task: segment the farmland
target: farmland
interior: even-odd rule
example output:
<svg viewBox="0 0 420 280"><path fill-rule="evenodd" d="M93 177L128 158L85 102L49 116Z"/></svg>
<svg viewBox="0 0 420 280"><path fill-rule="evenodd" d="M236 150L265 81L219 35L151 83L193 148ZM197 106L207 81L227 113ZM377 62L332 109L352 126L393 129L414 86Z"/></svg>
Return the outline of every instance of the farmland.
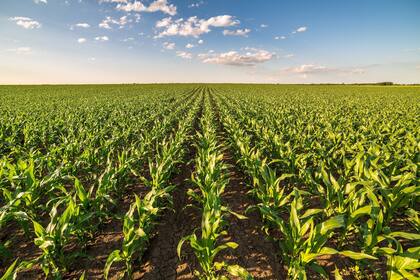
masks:
<svg viewBox="0 0 420 280"><path fill-rule="evenodd" d="M170 85L5 86L0 86L0 278L9 279L139 279L420 279L420 189L419 178L420 144L420 87L386 86L176 84Z"/></svg>

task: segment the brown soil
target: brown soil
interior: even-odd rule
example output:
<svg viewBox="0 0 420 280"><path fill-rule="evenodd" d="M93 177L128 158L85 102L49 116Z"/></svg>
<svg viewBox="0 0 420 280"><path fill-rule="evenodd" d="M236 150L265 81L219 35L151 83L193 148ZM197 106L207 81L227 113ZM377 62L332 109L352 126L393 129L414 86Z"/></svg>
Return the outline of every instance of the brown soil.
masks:
<svg viewBox="0 0 420 280"><path fill-rule="evenodd" d="M231 250L227 250L221 253L221 259L228 260L233 264L238 264L247 270L256 279L286 279L286 272L281 264L281 261L277 253L278 249L275 243L265 238L265 234L261 229L263 225L261 216L257 211L245 212L248 207L256 203L247 193L249 189L244 182L246 181L244 176L238 171L232 158L229 153L226 153L225 160L231 165L230 170L230 181L223 196L224 205L227 205L233 211L239 214L247 216L248 219L241 220L232 215L227 218L229 224L228 231L230 239L239 244L238 248Z"/></svg>
<svg viewBox="0 0 420 280"><path fill-rule="evenodd" d="M226 188L222 198L224 204L234 212L248 217L242 220L231 214L227 219L228 223L228 240L235 242L239 245L236 249L225 250L220 253L219 260L224 260L232 264L237 264L244 268L256 279L286 279L287 273L283 267L280 259L277 253L278 249L275 243L265 238L265 234L262 230L263 223L262 218L257 211L252 211L246 214L246 209L256 203L248 193L250 189L246 184L246 176L240 170L230 151L225 149L224 156L224 160L229 166L229 184ZM223 136L223 130L217 106L215 101L212 95L210 95L210 101L216 116L219 127L219 134Z"/></svg>
<svg viewBox="0 0 420 280"><path fill-rule="evenodd" d="M193 233L194 229L199 228L201 215L198 208L192 206L193 202L187 194L188 189L192 188L192 184L187 183L193 169L194 171L193 161L195 154L195 149L190 142L187 151L187 158L184 162L188 163L181 166L179 174L174 179L172 183L178 187L173 190L173 202L172 209L168 209L162 217L156 229L156 235L151 241L150 245L143 258L143 263L138 271L134 274L134 279L194 279L193 271L199 268L198 263L192 250L188 245L182 248L181 259L177 254L177 247L179 242L183 237ZM193 136L199 129L199 120L202 114L202 99L201 105L193 126Z"/></svg>
<svg viewBox="0 0 420 280"><path fill-rule="evenodd" d="M88 243L86 249L86 254L90 257L86 258L82 258L73 264L73 266L69 268L69 273L63 279L72 279L79 278L84 271L88 279L104 279L103 274L104 268L108 255L113 251L121 248L123 238L122 229L122 221L115 220L106 224L101 232L95 238L95 239ZM110 271L109 275L115 277L110 277L110 279L117 279L115 276L124 268L122 263L114 263Z"/></svg>
<svg viewBox="0 0 420 280"><path fill-rule="evenodd" d="M173 192L173 209L168 209L160 221L156 229L156 236L151 241L150 245L143 258L143 265L140 266L140 270L134 274L134 279L194 279L192 272L198 268L193 251L184 245L182 252L182 259L178 258L176 249L179 241L181 238L190 234L200 225L200 214L197 208L185 206L192 203L191 199L187 196L186 191L192 186L185 181L191 176L191 166L186 166L181 170L181 174L175 178L174 183L178 186Z"/></svg>

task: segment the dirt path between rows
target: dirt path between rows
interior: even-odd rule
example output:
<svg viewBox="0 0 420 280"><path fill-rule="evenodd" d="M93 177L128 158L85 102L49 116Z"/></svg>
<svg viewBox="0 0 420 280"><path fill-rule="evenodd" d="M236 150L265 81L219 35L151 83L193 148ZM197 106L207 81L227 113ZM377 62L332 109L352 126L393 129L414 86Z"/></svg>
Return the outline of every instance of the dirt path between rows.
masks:
<svg viewBox="0 0 420 280"><path fill-rule="evenodd" d="M141 265L140 270L134 274L134 279L156 280L159 279L165 280L176 279L195 279L192 272L199 267L191 247L184 246L181 260L177 254L177 245L181 238L192 233L195 229L200 227L201 217L199 209L187 206L194 203L187 194L188 189L194 187L189 181L192 171L195 169L193 161L195 157L196 151L193 145L194 138L193 137L187 146L186 164L181 165L179 175L171 182L177 186L173 192L173 202L172 209L168 209L160 220L156 230L156 236L152 240L150 245L143 258L143 265ZM199 111L194 122L192 136L199 130L199 120L202 114L203 100L201 100Z"/></svg>
<svg viewBox="0 0 420 280"><path fill-rule="evenodd" d="M241 220L232 215L227 218L228 224L228 238L240 245L234 250L227 250L222 252L219 257L233 264L238 264L247 270L256 279L272 280L277 279L286 279L286 274L278 255L278 249L275 243L267 239L265 234L261 229L263 225L261 216L258 211L253 211L245 213L248 207L256 204L255 200L248 194L249 188L246 177L240 170L233 156L232 151L227 148L224 153L224 160L229 166L229 184L226 188L222 198L223 204L229 207L233 211L247 217L247 219ZM210 91L210 98L212 107L219 125L219 133L223 142L227 143L226 136L221 122L217 105Z"/></svg>

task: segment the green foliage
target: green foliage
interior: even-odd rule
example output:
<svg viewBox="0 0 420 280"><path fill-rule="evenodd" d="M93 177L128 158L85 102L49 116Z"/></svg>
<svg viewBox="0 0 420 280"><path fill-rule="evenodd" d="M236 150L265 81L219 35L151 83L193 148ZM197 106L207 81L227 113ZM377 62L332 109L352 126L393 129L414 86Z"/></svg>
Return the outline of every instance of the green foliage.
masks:
<svg viewBox="0 0 420 280"><path fill-rule="evenodd" d="M50 279L64 277L70 264L86 256L86 244L102 231L105 223L111 220L121 221L124 237L122 247L110 253L104 273L107 277L114 262L125 262L125 276L129 276L147 248L160 214L171 206L171 193L176 186L170 183L191 149L197 150L190 182L196 189L187 191L201 211L201 226L179 242L178 253L186 242L192 247L200 265L197 277L205 279L251 278L246 269L219 258L224 250L237 248L237 244L227 239L229 227L226 217L232 214L241 219L245 217L231 211L221 199L229 182L229 168L224 157L228 149L233 153L257 204L247 209L259 211L264 221L265 233L279 245L279 252L291 278L304 279L310 270L324 277L342 279L340 266L331 271L322 266L320 258L333 257L349 258L357 271L391 279L419 279L420 190L418 173L420 132L418 118L420 114L420 91L419 87L262 85L214 85L209 86L185 85L0 86L0 231L16 227L23 230L27 242L33 242L41 254L39 258L15 261L10 249L15 243L14 235L7 235L0 245L3 279L15 279L20 271L39 265ZM128 196L132 200L130 209L121 211L120 201ZM144 187L143 195L132 194L126 190L139 185ZM386 276L379 268L386 265ZM90 278L87 271L81 278Z"/></svg>

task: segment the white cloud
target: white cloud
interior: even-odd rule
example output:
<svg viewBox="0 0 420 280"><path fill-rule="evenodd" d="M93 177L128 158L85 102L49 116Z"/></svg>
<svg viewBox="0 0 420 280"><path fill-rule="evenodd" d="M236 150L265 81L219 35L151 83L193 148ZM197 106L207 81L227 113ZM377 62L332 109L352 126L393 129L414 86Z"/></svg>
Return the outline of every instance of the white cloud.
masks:
<svg viewBox="0 0 420 280"><path fill-rule="evenodd" d="M177 8L176 6L172 4L168 4L168 0L154 0L147 8L142 2L138 1L131 2L125 1L117 5L116 9L128 12L151 12L149 13L157 12L159 11L169 15L173 16L177 14Z"/></svg>
<svg viewBox="0 0 420 280"><path fill-rule="evenodd" d="M207 25L217 27L224 27L237 25L240 23L237 19L236 21L232 16L228 15L222 15L220 16L212 17L208 19L205 23Z"/></svg>
<svg viewBox="0 0 420 280"><path fill-rule="evenodd" d="M128 3L128 0L99 0L100 3Z"/></svg>
<svg viewBox="0 0 420 280"><path fill-rule="evenodd" d="M300 33L307 31L307 27L306 26L302 26L296 29L296 30L292 32L293 34Z"/></svg>
<svg viewBox="0 0 420 280"><path fill-rule="evenodd" d="M175 43L171 42L164 42L163 45L164 49L171 50L175 49L176 45Z"/></svg>
<svg viewBox="0 0 420 280"><path fill-rule="evenodd" d="M96 41L105 42L105 41L109 41L109 37L105 36L98 36L94 38Z"/></svg>
<svg viewBox="0 0 420 280"><path fill-rule="evenodd" d="M195 45L188 43L185 47L185 48L190 49L195 47Z"/></svg>
<svg viewBox="0 0 420 280"><path fill-rule="evenodd" d="M43 4L47 4L47 0L34 0L34 3L38 4L43 3Z"/></svg>
<svg viewBox="0 0 420 280"><path fill-rule="evenodd" d="M282 72L287 73L304 75L305 76L311 74L322 74L326 73L347 74L361 74L365 73L365 69L361 68L340 68L328 67L321 65L308 64L304 64L302 65L283 69Z"/></svg>
<svg viewBox="0 0 420 280"><path fill-rule="evenodd" d="M89 28L91 26L87 23L77 23L76 25L75 23L75 27L85 28Z"/></svg>
<svg viewBox="0 0 420 280"><path fill-rule="evenodd" d="M189 5L188 4L188 8L197 8L205 3L203 2L205 1L201 1L199 2L193 3Z"/></svg>
<svg viewBox="0 0 420 280"><path fill-rule="evenodd" d="M162 28L165 29L156 36L156 38L160 38L166 36L186 36L198 37L203 34L208 33L211 31L210 27L226 27L233 26L239 24L238 20L234 19L234 17L230 15L219 15L221 16L212 17L208 19L200 19L196 16L188 18L187 20L182 19L174 20L171 18L165 18L157 22L156 25L157 28Z"/></svg>
<svg viewBox="0 0 420 280"><path fill-rule="evenodd" d="M109 16L107 16L98 26L101 28L108 29L112 29L111 25L115 25L119 26L120 29L124 27L128 22L128 18L127 16L123 16L118 19L115 19Z"/></svg>
<svg viewBox="0 0 420 280"><path fill-rule="evenodd" d="M90 28L90 24L83 22L82 23L78 23L70 26L70 30L74 30L76 28Z"/></svg>
<svg viewBox="0 0 420 280"><path fill-rule="evenodd" d="M29 47L17 47L19 48L10 49L6 51L17 53L15 54L22 55L27 55L32 53L32 49Z"/></svg>
<svg viewBox="0 0 420 280"><path fill-rule="evenodd" d="M80 38L76 41L80 44L82 44L86 42L87 41L86 38Z"/></svg>
<svg viewBox="0 0 420 280"><path fill-rule="evenodd" d="M273 38L276 40L285 40L286 38L286 36L277 36Z"/></svg>
<svg viewBox="0 0 420 280"><path fill-rule="evenodd" d="M160 28L168 27L172 22L172 18L171 17L167 17L162 19L157 22L156 23L155 27Z"/></svg>
<svg viewBox="0 0 420 280"><path fill-rule="evenodd" d="M330 69L325 66L319 65L308 64L304 64L299 66L284 69L285 72L287 72L299 74L300 74L321 73L330 71Z"/></svg>
<svg viewBox="0 0 420 280"><path fill-rule="evenodd" d="M223 35L228 36L239 36L248 37L248 33L252 32L251 31L250 29L238 29L236 30L225 30L223 31Z"/></svg>
<svg viewBox="0 0 420 280"><path fill-rule="evenodd" d="M232 51L223 53L213 53L199 54L198 56L204 64L205 63L218 64L238 66L253 66L257 64L263 63L273 59L275 54L265 50L257 49L247 48L245 53L241 53L236 51Z"/></svg>
<svg viewBox="0 0 420 280"><path fill-rule="evenodd" d="M36 29L41 27L41 25L39 22L32 19L28 17L23 17L17 16L19 17L13 17L9 18L10 21L14 21L17 25L22 27L26 29Z"/></svg>
<svg viewBox="0 0 420 280"><path fill-rule="evenodd" d="M177 51L176 54L179 57L186 59L192 59L192 54L188 52L182 51Z"/></svg>

